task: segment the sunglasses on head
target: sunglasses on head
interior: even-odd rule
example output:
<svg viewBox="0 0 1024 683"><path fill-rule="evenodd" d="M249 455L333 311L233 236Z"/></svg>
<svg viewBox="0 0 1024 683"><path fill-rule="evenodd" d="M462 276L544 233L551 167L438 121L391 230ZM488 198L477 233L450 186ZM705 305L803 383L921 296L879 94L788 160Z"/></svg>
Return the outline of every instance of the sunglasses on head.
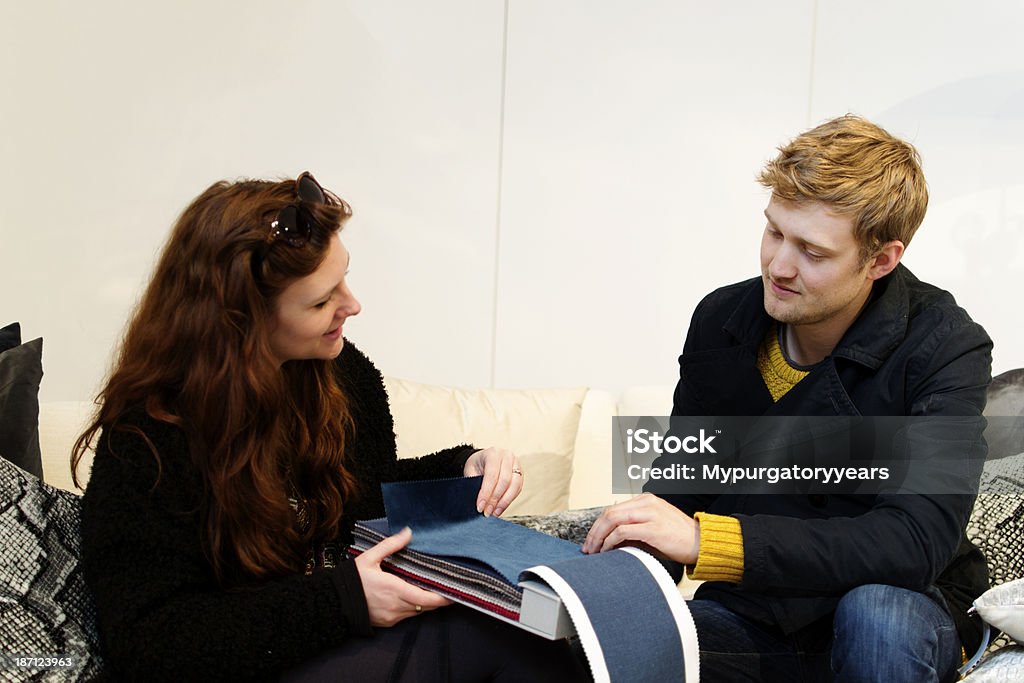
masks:
<svg viewBox="0 0 1024 683"><path fill-rule="evenodd" d="M280 239L295 247L303 247L311 237L314 219L304 205L321 205L326 203L326 198L323 189L309 171L303 173L295 180L295 191L298 202L284 207L279 211L275 220L271 222L271 226L267 238L267 243L272 243Z"/></svg>

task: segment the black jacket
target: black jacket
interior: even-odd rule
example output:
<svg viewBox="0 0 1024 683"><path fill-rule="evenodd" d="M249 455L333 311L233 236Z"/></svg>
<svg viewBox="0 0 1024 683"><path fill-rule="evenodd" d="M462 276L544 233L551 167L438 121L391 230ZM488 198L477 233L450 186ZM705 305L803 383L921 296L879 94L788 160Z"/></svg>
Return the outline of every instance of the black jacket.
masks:
<svg viewBox="0 0 1024 683"><path fill-rule="evenodd" d="M981 416L990 377L992 343L983 329L958 307L950 294L919 280L903 266L876 283L869 303L832 352L778 402L774 404L756 365L757 350L773 321L765 312L760 277L714 291L697 306L680 359L680 378L674 396L673 415L738 416L785 415L820 416ZM739 613L792 632L831 614L844 593L860 584L881 583L927 592L936 586L944 596L968 653L980 642L980 624L965 613L971 602L989 586L986 559L966 538L964 530L975 498L971 495L881 495L793 495L663 496L689 514L698 511L735 516L741 521L745 567L741 584L707 583L700 587L698 597L714 598Z"/></svg>
<svg viewBox="0 0 1024 683"><path fill-rule="evenodd" d="M104 658L111 678L156 681L276 679L278 672L344 642L348 637L372 634L362 585L353 561L342 561L336 569L270 579L253 588L233 589L218 586L201 544L199 502L202 485L191 463L187 439L180 429L144 416L135 421L162 456L159 483L155 461L141 436L118 431L101 435L84 500L81 526L84 574L95 599ZM349 400L356 431L345 447L364 495L349 508L356 519L383 516L380 481L459 476L472 448L462 446L418 459L397 460L393 422L379 371L348 341L337 359L338 375ZM345 548L351 540L350 525L338 544Z"/></svg>

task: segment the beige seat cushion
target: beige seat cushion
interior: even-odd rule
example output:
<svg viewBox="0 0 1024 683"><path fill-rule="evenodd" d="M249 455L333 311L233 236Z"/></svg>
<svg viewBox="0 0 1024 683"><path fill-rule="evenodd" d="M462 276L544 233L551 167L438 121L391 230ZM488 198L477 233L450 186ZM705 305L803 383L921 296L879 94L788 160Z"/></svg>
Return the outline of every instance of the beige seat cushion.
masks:
<svg viewBox="0 0 1024 683"><path fill-rule="evenodd" d="M470 390L424 384L387 377L385 381L394 418L399 458L416 457L460 443L470 443L478 447L496 446L512 449L520 459L525 475L524 490L505 514L545 514L566 509L573 468L573 451L586 389L495 390L491 389Z"/></svg>

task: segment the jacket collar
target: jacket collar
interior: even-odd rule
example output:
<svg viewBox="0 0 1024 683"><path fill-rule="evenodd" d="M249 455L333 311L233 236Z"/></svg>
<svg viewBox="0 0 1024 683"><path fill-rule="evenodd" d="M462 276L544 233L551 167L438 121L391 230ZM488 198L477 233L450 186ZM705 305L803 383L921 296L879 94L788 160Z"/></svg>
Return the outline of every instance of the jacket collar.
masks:
<svg viewBox="0 0 1024 683"><path fill-rule="evenodd" d="M843 336L831 355L851 360L872 369L877 369L898 346L906 336L909 314L908 281L917 280L901 263L893 272L875 283L868 305ZM762 278L754 278L739 304L724 324L723 329L743 345L755 347L762 341L772 320L765 311L763 302L764 292Z"/></svg>

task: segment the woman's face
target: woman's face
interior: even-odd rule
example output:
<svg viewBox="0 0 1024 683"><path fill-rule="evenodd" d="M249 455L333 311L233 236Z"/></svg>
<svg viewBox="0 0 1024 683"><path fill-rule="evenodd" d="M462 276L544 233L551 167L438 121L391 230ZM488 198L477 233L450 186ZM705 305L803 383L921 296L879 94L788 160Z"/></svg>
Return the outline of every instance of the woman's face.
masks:
<svg viewBox="0 0 1024 683"><path fill-rule="evenodd" d="M276 300L275 326L270 338L271 350L281 363L291 360L314 359L333 359L340 353L344 343L342 328L347 317L360 313L361 306L346 284L349 255L336 232L331 238L327 254L320 266L312 273L293 282L282 291Z"/></svg>

